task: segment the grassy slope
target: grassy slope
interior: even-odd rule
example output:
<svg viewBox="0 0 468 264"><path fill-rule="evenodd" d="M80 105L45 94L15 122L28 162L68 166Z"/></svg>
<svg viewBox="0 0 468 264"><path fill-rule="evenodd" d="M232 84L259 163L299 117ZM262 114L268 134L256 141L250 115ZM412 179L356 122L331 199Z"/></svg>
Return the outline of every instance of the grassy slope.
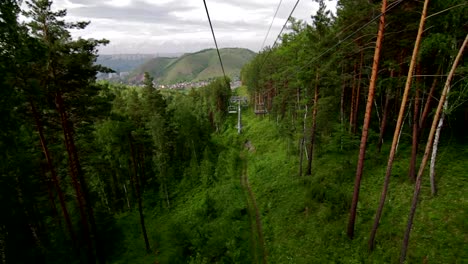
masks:
<svg viewBox="0 0 468 264"><path fill-rule="evenodd" d="M135 70L131 72L128 78L129 80L133 79L138 76L147 72L152 76L156 78L160 77L163 73L166 67L172 63L177 60L177 58L157 57L158 58L154 58L147 61L141 65Z"/></svg>
<svg viewBox="0 0 468 264"><path fill-rule="evenodd" d="M363 178L356 227L356 237L352 242L345 236L349 205L352 191L357 151L340 152L328 150L324 147L314 161L312 177L298 178L297 171L296 140L287 140L281 137L274 121L256 117L249 111L243 115L244 133L238 139L235 130L235 117L231 116L227 121L229 126L222 134L214 137L214 141L227 147L220 154L216 166L215 183L206 188L200 183L187 191L179 193L170 212L148 201L157 194L147 194L145 198L148 231L155 254L146 255L136 212L124 214L117 221L124 229L126 240L126 248L114 263L156 263L178 263L183 260L177 257L183 254L192 254L192 263L226 262L251 263L253 256L249 219L245 212L245 200L239 181L239 164L235 159L243 142L250 139L256 150L246 153L249 179L260 210L269 263L398 263L403 232L406 224L413 187L406 179L410 148L402 143L395 162L390 189L376 241L376 250L369 254L367 250L367 241L381 189L388 150L384 148L381 154L377 154L373 146L369 148ZM410 243L408 263L420 263L427 259L428 263L463 263L467 258L467 191L468 150L465 145L447 144L440 149L437 171L439 194L436 198L431 197L427 177L425 177ZM217 256L225 254L225 259L218 257L208 258L204 256ZM207 208L211 208L216 214L207 214Z"/></svg>
<svg viewBox="0 0 468 264"><path fill-rule="evenodd" d="M146 70L155 77L158 78L161 83L167 83L167 84L185 81L194 81L205 80L222 75L219 65L219 60L215 49L208 49L194 53L186 54L167 63L161 63L161 58L157 58L149 61L132 73L133 76L142 75ZM251 60L255 54L251 50L236 48L226 48L220 50L221 55L227 76L228 75L232 77L239 76L240 70L244 64Z"/></svg>

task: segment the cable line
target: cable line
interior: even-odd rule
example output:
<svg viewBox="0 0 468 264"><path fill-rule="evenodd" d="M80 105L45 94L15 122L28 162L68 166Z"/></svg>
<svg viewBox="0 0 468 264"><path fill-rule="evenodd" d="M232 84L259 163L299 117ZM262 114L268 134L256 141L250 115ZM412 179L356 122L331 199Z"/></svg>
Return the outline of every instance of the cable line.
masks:
<svg viewBox="0 0 468 264"><path fill-rule="evenodd" d="M274 43L272 47L273 48L276 44L280 37L288 22L295 10L297 6L300 1L301 0L297 0L294 6L285 22L283 26Z"/></svg>
<svg viewBox="0 0 468 264"><path fill-rule="evenodd" d="M301 0L297 0L294 6L284 24L274 43L268 52L266 56L261 65L260 70L263 68L264 64L268 58L270 54L275 46L280 37L288 22L295 10L297 6L300 1Z"/></svg>
<svg viewBox="0 0 468 264"><path fill-rule="evenodd" d="M386 13L381 13L359 28L334 45L311 60L310 62L299 69L298 71L310 65L329 52L335 48L340 45L345 41L350 38L363 29L382 16L402 2L403 2L403 0L399 0L395 2L394 2L392 7L392 4L388 6L385 12Z"/></svg>
<svg viewBox="0 0 468 264"><path fill-rule="evenodd" d="M207 6L206 2L207 1L203 0L205 9L207 14L208 19L212 34L216 48L218 56L220 63L224 78L225 78L226 82L227 82L228 79L227 79L224 68L220 54L220 53L217 42L213 28L211 20Z"/></svg>
<svg viewBox="0 0 468 264"><path fill-rule="evenodd" d="M276 17L282 2L282 0L280 0L280 1L276 9L275 13L268 30L266 35L261 46L260 50L262 50L272 27L274 21Z"/></svg>
<svg viewBox="0 0 468 264"><path fill-rule="evenodd" d="M340 45L345 41L350 38L363 29L368 26L373 22L378 19L384 14L385 14L402 2L405 0L397 0L388 6L385 12L386 13L381 13L373 18L362 26L348 35L343 39L341 40L336 44L331 47L317 56L313 58L310 62L304 65L298 69L296 71L292 72L290 76L297 73L302 70L306 67L309 66L323 56L329 52L333 49ZM290 69L285 69L286 70L277 73L281 74L286 72ZM267 59L265 59L260 69L260 71L261 71L266 60ZM274 88L272 88L266 91L265 92L265 93L269 91Z"/></svg>

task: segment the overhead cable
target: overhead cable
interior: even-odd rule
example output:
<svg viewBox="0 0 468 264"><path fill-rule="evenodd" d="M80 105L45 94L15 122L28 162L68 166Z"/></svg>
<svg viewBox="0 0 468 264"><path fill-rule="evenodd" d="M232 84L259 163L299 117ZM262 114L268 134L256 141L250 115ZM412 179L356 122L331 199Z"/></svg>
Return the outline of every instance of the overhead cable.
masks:
<svg viewBox="0 0 468 264"><path fill-rule="evenodd" d="M207 1L203 0L205 9L207 14L208 19L212 34L216 48L217 52L221 67L223 74L224 77L227 82L227 79L224 68L220 53L217 42L214 31L211 20L207 6L206 2Z"/></svg>
<svg viewBox="0 0 468 264"><path fill-rule="evenodd" d="M282 2L282 0L280 0L280 1L277 7L274 15L268 30L266 35L261 46L260 51L262 50L265 44L267 38L269 34L272 27L274 21L276 17Z"/></svg>

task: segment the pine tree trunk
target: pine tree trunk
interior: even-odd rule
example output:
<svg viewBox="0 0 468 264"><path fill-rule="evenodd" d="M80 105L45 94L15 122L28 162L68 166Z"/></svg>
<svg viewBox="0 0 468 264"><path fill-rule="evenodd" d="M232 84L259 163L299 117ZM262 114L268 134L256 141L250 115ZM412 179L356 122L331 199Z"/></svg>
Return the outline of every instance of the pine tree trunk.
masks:
<svg viewBox="0 0 468 264"><path fill-rule="evenodd" d="M344 113L345 109L344 104L345 95L346 87L346 82L345 78L343 78L342 91L341 90L340 103L340 124L341 124L340 128L341 132L340 139L340 150L343 150L343 144L344 126L345 126L344 121ZM342 67L342 74L344 77L344 67Z"/></svg>
<svg viewBox="0 0 468 264"><path fill-rule="evenodd" d="M71 132L68 116L65 109L63 99L61 92L56 93L55 101L57 110L60 115L62 128L64 135L65 144L68 156L70 171L72 182L76 195L79 209L84 236L86 242L88 262L91 263L96 263L93 247L88 220L88 216L86 212L86 202L83 193L82 187L84 182L80 183L78 173L79 175L79 163L77 163L76 151L73 146L74 146L74 142L72 137Z"/></svg>
<svg viewBox="0 0 468 264"><path fill-rule="evenodd" d="M417 84L416 91L414 98L413 124L412 139L412 150L410 164L409 175L409 179L413 181L415 180L415 171L417 155L419 144L419 132L420 130L419 123L420 99L420 91L419 84Z"/></svg>
<svg viewBox="0 0 468 264"><path fill-rule="evenodd" d="M358 79L357 84L357 89L355 99L355 104L354 108L353 119L352 130L353 134L355 134L357 130L357 118L359 110L360 92L361 94L360 90L362 79L362 75L363 61L364 57L363 50L361 50L361 55L360 62Z"/></svg>
<svg viewBox="0 0 468 264"><path fill-rule="evenodd" d="M75 245L76 237L75 233L72 226L72 222L66 205L65 197L61 188L59 180L48 147L44 134L43 127L39 114L32 99L29 101L39 136L40 141L43 153L47 162L48 167L51 174L52 180L58 195L60 204L65 221L71 239L73 244Z"/></svg>
<svg viewBox="0 0 468 264"><path fill-rule="evenodd" d="M424 24L429 0L425 0L420 22L418 32L415 43L409 69L404 92L397 121L396 127L394 133L392 144L387 165L386 173L380 199L379 204L374 221L370 236L369 242L369 249L373 251L375 237L378 227L383 209L387 193L394 159L400 134L402 127L405 110L409 92L410 92L411 85L419 49L423 31L424 31Z"/></svg>
<svg viewBox="0 0 468 264"><path fill-rule="evenodd" d="M434 77L434 79L430 89L424 108L423 112L421 116L419 125L420 129L420 134L421 134L423 129L425 126L426 120L428 116L431 109L430 108L431 104L433 100L434 95L436 86L437 86L438 78L436 77ZM441 66L439 66L439 68L436 74L439 74L441 71Z"/></svg>
<svg viewBox="0 0 468 264"><path fill-rule="evenodd" d="M145 243L146 250L149 254L150 250L151 252L149 242L145 225L143 210L142 204L142 200L140 190L140 186L138 178L138 173L137 162L135 156L136 156L134 148L133 141L131 135L129 135L130 146L131 152L131 158L132 160L134 173L132 179L133 177L133 182L135 185L138 204L139 215L140 217L140 222Z"/></svg>
<svg viewBox="0 0 468 264"><path fill-rule="evenodd" d="M410 214L409 212L407 227L405 231L404 238L402 246L400 259L400 263L404 263L406 256L408 245L414 217L416 211L418 200L419 195L422 182L422 176L424 172L430 154L434 139L437 124L442 113L442 109L448 94L449 87L456 68L461 58L468 41L468 33L460 49L449 73L443 89L442 93L431 127L424 154L418 172L415 186L411 205Z"/></svg>
<svg viewBox="0 0 468 264"><path fill-rule="evenodd" d="M389 109L390 93L389 89L388 87L386 92L385 99L385 104L382 116L382 121L381 123L379 137L377 145L378 151L380 154L383 142L383 138L385 134L385 131L387 123ZM394 72L395 71L391 70L390 77L393 78Z"/></svg>
<svg viewBox="0 0 468 264"><path fill-rule="evenodd" d="M304 152L305 138L306 126L306 122L308 111L308 107L306 103L305 107L305 111L303 121L303 128L302 135L299 146L300 157L299 166L299 177L302 177L303 173L303 164Z"/></svg>
<svg viewBox="0 0 468 264"><path fill-rule="evenodd" d="M124 183L123 186L125 194L127 205L129 210L131 209L128 197L127 188L126 190L126 186Z"/></svg>
<svg viewBox="0 0 468 264"><path fill-rule="evenodd" d="M353 239L354 235L354 229L356 214L357 207L359 196L360 185L364 166L364 161L366 149L366 145L368 136L368 131L369 127L376 84L377 79L380 56L381 47L384 33L385 21L385 13L387 4L387 0L382 0L382 6L378 34L377 38L372 69L372 73L369 88L364 121L362 132L359 155L356 174L352 203L350 210L350 214L348 223L347 234L350 239Z"/></svg>
<svg viewBox="0 0 468 264"><path fill-rule="evenodd" d="M311 175L312 162L313 158L313 153L315 141L316 120L317 113L318 109L319 89L319 83L318 85L319 79L319 73L317 68L316 79L314 94L314 104L312 116L312 121L311 136L309 150L308 165L307 163L306 175Z"/></svg>
<svg viewBox="0 0 468 264"><path fill-rule="evenodd" d="M349 127L349 131L352 132L352 129L354 122L353 120L354 116L355 98L356 94L355 89L356 91L356 70L357 66L358 65L354 64L353 78L352 83L351 99L350 110Z"/></svg>
<svg viewBox="0 0 468 264"><path fill-rule="evenodd" d="M49 201L50 202L53 216L54 219L61 228L61 221L60 221L55 199L53 188L54 188L52 184L51 185L51 181L47 176L47 170L43 164L41 164L41 178L43 182L43 184L47 186L47 190Z"/></svg>

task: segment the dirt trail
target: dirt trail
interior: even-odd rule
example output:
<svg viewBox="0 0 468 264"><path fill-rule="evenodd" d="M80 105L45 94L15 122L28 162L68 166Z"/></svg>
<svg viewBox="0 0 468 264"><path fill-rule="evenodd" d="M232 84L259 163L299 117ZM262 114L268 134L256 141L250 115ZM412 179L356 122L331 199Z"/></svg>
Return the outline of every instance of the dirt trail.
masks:
<svg viewBox="0 0 468 264"><path fill-rule="evenodd" d="M247 201L246 200L247 207L249 214L249 219L252 229L252 245L256 262L258 263L258 252L260 252L262 259L261 263L266 264L267 262L267 256L265 248L265 244L260 214L256 201L255 196L249 183L247 172L247 162L243 158L243 166L241 176L241 185L245 190Z"/></svg>

